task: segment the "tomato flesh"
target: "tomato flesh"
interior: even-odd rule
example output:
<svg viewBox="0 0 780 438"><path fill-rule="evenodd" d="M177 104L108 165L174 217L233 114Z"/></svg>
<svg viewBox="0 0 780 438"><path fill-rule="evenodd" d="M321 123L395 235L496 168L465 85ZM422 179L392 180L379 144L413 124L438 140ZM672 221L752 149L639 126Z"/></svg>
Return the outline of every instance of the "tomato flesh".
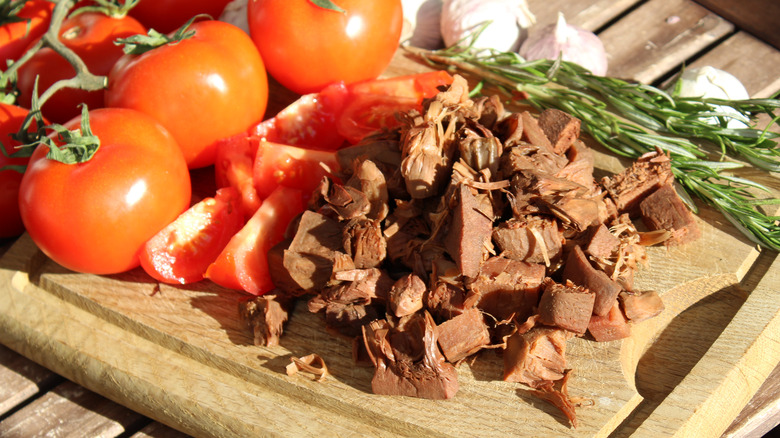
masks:
<svg viewBox="0 0 780 438"><path fill-rule="evenodd" d="M274 143L261 140L258 147L253 169L253 179L255 188L260 198L266 198L279 186L285 186L301 190L307 198L312 191L316 188L325 175L333 177L333 173L337 172L339 165L334 151L321 151Z"/></svg>
<svg viewBox="0 0 780 438"><path fill-rule="evenodd" d="M215 178L217 187L231 187L240 193L240 205L246 219L250 218L261 205L262 199L258 194L253 179L253 172L254 160L258 149L259 139L243 134L225 138L219 142L215 164Z"/></svg>
<svg viewBox="0 0 780 438"><path fill-rule="evenodd" d="M262 204L252 217L240 231L236 233L214 262L207 269L205 277L219 285L231 289L242 290L253 295L261 295L272 290L274 286L270 276L267 257L268 251L283 239L285 231L291 221L305 209L302 191L284 186L279 186Z"/></svg>
<svg viewBox="0 0 780 438"><path fill-rule="evenodd" d="M214 197L205 198L191 207L144 244L139 257L141 266L150 276L164 283L177 284L187 284L202 280L206 269L218 256L230 240L244 225L244 218L239 205L239 194L232 186L218 190Z"/></svg>
<svg viewBox="0 0 780 438"><path fill-rule="evenodd" d="M355 144L367 135L378 130L397 127L400 123L396 118L396 113L421 108L424 99L434 97L439 91L439 87L451 84L453 77L444 70L383 79L373 79L346 85L342 82L331 84L319 92L304 95L274 116L248 130L250 135L266 139L271 142L321 150L336 150L348 144Z"/></svg>

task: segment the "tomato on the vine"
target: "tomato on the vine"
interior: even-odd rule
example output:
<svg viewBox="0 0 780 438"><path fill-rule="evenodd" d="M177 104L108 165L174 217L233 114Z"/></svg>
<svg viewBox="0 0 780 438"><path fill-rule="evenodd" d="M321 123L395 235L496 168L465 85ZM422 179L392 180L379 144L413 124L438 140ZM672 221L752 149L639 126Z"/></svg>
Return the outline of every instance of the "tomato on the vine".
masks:
<svg viewBox="0 0 780 438"><path fill-rule="evenodd" d="M245 222L238 200L239 194L233 187L218 189L216 196L206 198L195 204L144 244L139 256L142 268L152 277L162 282L174 284L187 284L202 280L207 268L218 256L233 236L241 229Z"/></svg>
<svg viewBox="0 0 780 438"><path fill-rule="evenodd" d="M81 58L91 73L97 75L107 75L118 59L124 54L122 48L114 43L116 39L146 33L146 28L131 16L114 17L98 12L84 12L64 20L59 34L59 40ZM69 62L49 47L44 47L36 52L18 71L19 105L30 108L34 86L37 77L39 95L57 81L74 77L76 72ZM49 98L42 107L42 114L53 122L62 124L79 115L81 110L78 104L85 103L91 109L102 108L104 103L104 90L88 91L72 88L66 88L58 91Z"/></svg>
<svg viewBox="0 0 780 438"><path fill-rule="evenodd" d="M73 271L98 274L120 273L139 265L138 253L144 243L189 207L191 192L190 176L180 149L171 135L157 122L145 114L128 109L104 108L88 112L91 131L99 140L99 146L90 160L69 164L46 157L51 148L43 143L34 151L22 180L19 195L19 207L25 228L38 247L55 262ZM69 131L79 128L86 134L77 117L64 125ZM55 132L49 135L56 144L61 144L61 135Z"/></svg>
<svg viewBox="0 0 780 438"><path fill-rule="evenodd" d="M342 81L348 84L358 81L376 78L389 65L399 44L403 19L401 0L333 0L342 11L331 10L317 5L311 0L251 0L248 5L248 18L251 35L261 54L270 75L286 88L301 94L316 92L335 82Z"/></svg>
<svg viewBox="0 0 780 438"><path fill-rule="evenodd" d="M190 168L204 167L214 163L217 143L220 139L246 131L252 125L262 120L268 100L268 83L263 61L248 35L232 24L210 20L193 23L188 29L193 35L177 42L158 46L139 55L128 54L120 59L109 74L109 85L105 97L106 106L130 108L146 113L159 121L176 139L183 151Z"/></svg>
<svg viewBox="0 0 780 438"><path fill-rule="evenodd" d="M20 152L15 148L21 144L10 136L18 132L28 113L26 109L13 105L0 103L0 143L5 153L0 152L0 213L0 238L14 237L23 233L24 228L19 211L18 195L24 169L14 169L10 166L26 166L30 157L10 157L10 155ZM9 167L3 170L5 166Z"/></svg>
<svg viewBox="0 0 780 438"><path fill-rule="evenodd" d="M3 71L6 67L5 60L15 61L24 53L31 41L35 40L45 33L49 26L55 3L50 1L42 0L32 0L24 3L23 7L19 10L15 17L4 17L5 19L0 27L0 60L4 60L0 67Z"/></svg>
<svg viewBox="0 0 780 438"><path fill-rule="evenodd" d="M168 33L177 29L193 17L200 14L205 14L214 19L218 19L226 6L232 0L141 0L130 10L130 15L135 17L148 28L164 33Z"/></svg>

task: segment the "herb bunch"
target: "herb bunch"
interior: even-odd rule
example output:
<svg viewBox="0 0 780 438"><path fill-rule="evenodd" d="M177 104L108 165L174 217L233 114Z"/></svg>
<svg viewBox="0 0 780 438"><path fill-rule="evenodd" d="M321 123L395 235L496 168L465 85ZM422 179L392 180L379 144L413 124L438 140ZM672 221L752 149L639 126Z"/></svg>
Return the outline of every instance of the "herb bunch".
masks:
<svg viewBox="0 0 780 438"><path fill-rule="evenodd" d="M506 91L520 103L527 103L539 109L554 108L564 111L580 119L584 130L611 152L620 156L635 159L644 154L659 149L669 153L675 178L687 192L683 196L692 194L721 212L730 222L753 242L770 249L780 252L780 216L767 215L759 209L763 205L780 205L780 199L756 197L755 192L771 193L768 187L726 172L745 166L729 158L747 161L762 170L780 172L780 149L776 140L780 135L757 127L751 120L759 113L769 114L771 121L768 125L779 124L780 117L774 114L780 107L779 99L753 99L736 101L717 99L683 98L650 85L633 83L620 79L594 75L580 66L560 59L527 61L515 53L476 49L471 46L456 45L442 50L430 51L408 47L409 51L433 64L448 66L476 76ZM731 118L745 122L745 128L731 129L726 127ZM716 105L735 109L734 114L717 109ZM697 213L697 207L688 199L688 205ZM718 120L717 124L706 123L711 118Z"/></svg>

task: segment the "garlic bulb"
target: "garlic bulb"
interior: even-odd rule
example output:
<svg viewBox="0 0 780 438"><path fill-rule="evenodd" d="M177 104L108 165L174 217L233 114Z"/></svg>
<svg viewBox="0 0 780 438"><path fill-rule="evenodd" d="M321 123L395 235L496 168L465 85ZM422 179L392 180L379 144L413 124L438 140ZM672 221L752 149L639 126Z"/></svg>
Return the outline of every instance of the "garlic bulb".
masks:
<svg viewBox="0 0 780 438"><path fill-rule="evenodd" d="M563 14L559 12L557 23L533 32L523 44L519 52L522 57L530 61L540 59L557 59L560 55L563 60L575 63L589 70L594 74L602 76L606 74L608 66L607 55L603 44L596 34L579 27L567 24Z"/></svg>
<svg viewBox="0 0 780 438"><path fill-rule="evenodd" d="M441 34L441 17L443 4L442 0L402 0L404 20L402 35L401 40L406 41L412 46L432 50L442 48L444 45Z"/></svg>
<svg viewBox="0 0 780 438"><path fill-rule="evenodd" d="M530 11L525 0L444 0L441 18L441 33L446 46L453 46L482 26L486 22L491 22L484 30L474 44L474 48L487 49L493 49L505 52L515 52L527 36L529 27L535 23L535 17Z"/></svg>
<svg viewBox="0 0 780 438"><path fill-rule="evenodd" d="M749 95L743 84L733 75L725 71L709 66L685 69L680 76L678 93L680 97L693 97L738 100L748 99ZM727 126L733 129L743 128L747 127L747 120L737 111L730 107L725 106L713 105L713 111L724 113L736 117L729 120ZM717 117L708 117L704 120L710 124L719 124Z"/></svg>
<svg viewBox="0 0 780 438"><path fill-rule="evenodd" d="M234 0L228 3L219 18L219 21L230 23L240 28L249 34L248 15L247 8L248 0Z"/></svg>

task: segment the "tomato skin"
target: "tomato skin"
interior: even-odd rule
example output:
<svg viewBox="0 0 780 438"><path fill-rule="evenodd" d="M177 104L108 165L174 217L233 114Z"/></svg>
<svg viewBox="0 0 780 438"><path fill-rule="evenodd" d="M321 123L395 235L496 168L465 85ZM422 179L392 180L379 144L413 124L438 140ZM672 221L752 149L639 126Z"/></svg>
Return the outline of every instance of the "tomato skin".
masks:
<svg viewBox="0 0 780 438"><path fill-rule="evenodd" d="M85 63L92 74L99 75L107 75L117 60L124 55L122 47L114 44L114 40L138 34L146 34L146 28L133 17L112 18L104 14L95 12L86 12L64 20L59 36L61 42L76 53ZM49 47L41 49L19 69L18 87L20 91L19 104L24 107L30 108L36 77L38 77L38 93L41 94L58 80L74 77L76 72L70 63ZM62 124L81 114L80 103L86 103L89 109L96 109L104 106L104 90L89 91L66 88L55 93L42 107L42 114L53 122Z"/></svg>
<svg viewBox="0 0 780 438"><path fill-rule="evenodd" d="M326 87L318 93L312 93L304 95L282 110L277 115L264 121L253 128L249 133L272 142L323 150L337 150L345 144L345 138L334 129L344 106L349 98L350 93L344 82L337 82Z"/></svg>
<svg viewBox="0 0 780 438"><path fill-rule="evenodd" d="M145 272L159 281L171 284L186 284L200 281L209 265L216 259L235 233L239 231L244 224L244 217L238 201L239 193L234 189L229 187L218 190L215 196L203 199L184 212L173 222L164 228L144 244L140 254L140 263Z"/></svg>
<svg viewBox="0 0 780 438"><path fill-rule="evenodd" d="M31 41L35 40L45 33L49 26L51 18L51 14L54 8L54 2L40 0L26 1L24 6L18 13L18 18L29 19L29 32L28 29L28 21L23 21L11 23L0 26L0 59L5 60L16 60L24 53ZM0 70L5 70L6 66L3 60Z"/></svg>
<svg viewBox="0 0 780 438"><path fill-rule="evenodd" d="M0 238L6 238L20 235L24 232L24 228L19 211L19 189L22 178L22 173L10 169L0 171L0 221ZM29 110L13 105L0 103L0 141L6 152L10 155L18 151L14 148L21 144L13 139L9 135L18 132ZM9 158L0 152L0 168L7 166L26 165L30 158Z"/></svg>
<svg viewBox="0 0 780 438"><path fill-rule="evenodd" d="M340 81L347 83L376 78L389 64L399 44L403 18L400 0L341 0L334 2L347 13L328 10L315 5L309 0L250 0L248 4L248 16L250 33L259 50L269 72L280 84L300 94L305 94L319 91L329 84Z"/></svg>
<svg viewBox="0 0 780 438"><path fill-rule="evenodd" d="M158 120L174 137L179 144L191 169L208 166L215 162L217 140L244 132L252 125L262 120L268 100L268 83L264 65L256 48L246 33L231 24L215 21L202 21L193 24L190 29L196 31L194 36L174 44L165 45L138 55L124 55L109 73L109 86L105 96L105 106L129 108L143 112Z"/></svg>
<svg viewBox="0 0 780 438"><path fill-rule="evenodd" d="M433 97L439 92L438 87L452 84L453 77L445 71L428 72L383 79L363 81L349 86L349 96L339 117L336 126L337 132L351 143L355 144L368 135L378 130L394 128L400 125L400 121L394 115L399 112L406 112L414 109L421 110L424 99Z"/></svg>
<svg viewBox="0 0 780 438"><path fill-rule="evenodd" d="M213 264L208 267L205 276L217 284L230 289L241 290L253 295L261 295L272 290L274 286L271 280L268 266L267 252L284 238L284 233L290 221L305 209L302 191L280 185L264 202L248 222L231 240Z"/></svg>
<svg viewBox="0 0 780 438"><path fill-rule="evenodd" d="M93 133L100 138L101 145L90 161L77 164L66 164L45 158L49 147L39 146L33 154L21 183L19 198L19 206L23 222L32 239L44 253L57 263L73 271L97 274L121 273L139 265L138 252L145 242L174 219L190 205L191 183L187 167L180 150L171 135L158 123L142 113L124 109L105 108L90 111L90 122ZM75 129L81 121L77 118L65 124L68 129Z"/></svg>
<svg viewBox="0 0 780 438"><path fill-rule="evenodd" d="M255 188L253 181L253 165L259 141L257 138L242 134L230 137L220 141L217 150L217 156L214 167L216 184L219 188L233 187L240 195L239 203L247 221L261 205L262 201Z"/></svg>
<svg viewBox="0 0 780 438"><path fill-rule="evenodd" d="M129 13L136 18L147 27L162 33L168 33L176 30L184 24L191 18L199 14L208 14L212 19L217 19L231 0L140 0Z"/></svg>
<svg viewBox="0 0 780 438"><path fill-rule="evenodd" d="M307 199L325 175L335 178L332 174L337 172L339 165L334 151L321 151L274 143L261 140L255 157L253 171L253 182L258 194L262 198L267 198L278 186L285 186L301 190Z"/></svg>
<svg viewBox="0 0 780 438"><path fill-rule="evenodd" d="M366 80L347 85L340 81L329 85L319 92L304 95L275 115L250 129L249 134L272 142L320 150L336 150L350 143L355 144L367 135L381 129L393 128L401 124L394 114L422 108L423 99L435 96L439 91L438 87L452 84L453 77L445 71L439 70L390 78Z"/></svg>

